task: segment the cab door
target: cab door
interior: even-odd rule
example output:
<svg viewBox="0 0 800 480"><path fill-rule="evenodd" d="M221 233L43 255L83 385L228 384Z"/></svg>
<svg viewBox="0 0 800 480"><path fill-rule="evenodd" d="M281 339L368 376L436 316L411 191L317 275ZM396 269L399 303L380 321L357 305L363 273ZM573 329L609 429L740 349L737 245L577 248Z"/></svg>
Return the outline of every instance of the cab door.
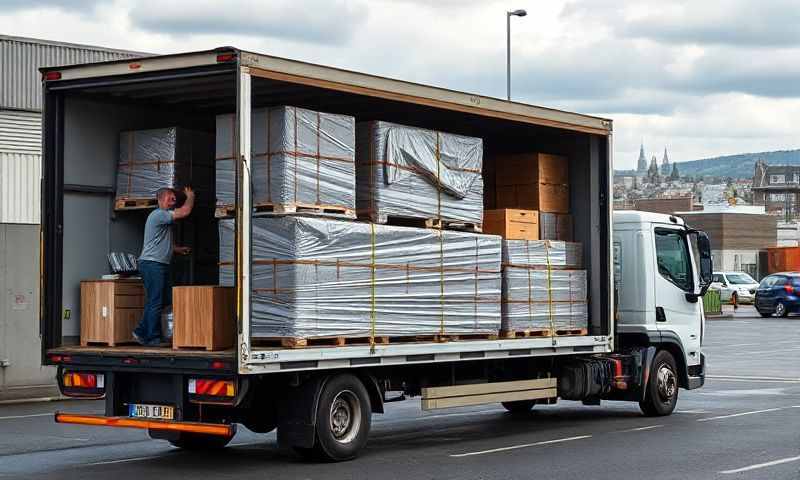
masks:
<svg viewBox="0 0 800 480"><path fill-rule="evenodd" d="M686 364L693 365L700 363L700 355L701 333L703 318L702 302L695 293L700 281L695 267L695 260L686 231L682 227L669 225L658 225L653 227L656 264L654 284L656 300L656 325L663 337L671 332L678 336L683 346Z"/></svg>

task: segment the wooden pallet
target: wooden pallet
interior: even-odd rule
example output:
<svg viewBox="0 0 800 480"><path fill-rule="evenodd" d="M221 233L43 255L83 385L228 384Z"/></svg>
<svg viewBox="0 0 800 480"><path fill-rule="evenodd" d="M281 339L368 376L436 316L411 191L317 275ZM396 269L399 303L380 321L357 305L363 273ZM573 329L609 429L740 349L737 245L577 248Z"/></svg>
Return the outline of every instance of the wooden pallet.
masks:
<svg viewBox="0 0 800 480"><path fill-rule="evenodd" d="M108 342L100 341L94 341L82 342L81 345L83 347L114 347L121 346L140 345L134 340L127 340L125 341Z"/></svg>
<svg viewBox="0 0 800 480"><path fill-rule="evenodd" d="M473 223L457 221L451 221L435 218L413 218L398 216L389 216L372 220L378 223L396 226L405 226L421 228L455 230L476 233L482 233L482 225Z"/></svg>
<svg viewBox="0 0 800 480"><path fill-rule="evenodd" d="M526 329L522 330L516 330L500 331L500 338L505 339L525 338L536 337L547 337L551 336L550 329Z"/></svg>
<svg viewBox="0 0 800 480"><path fill-rule="evenodd" d="M352 337L340 336L303 338L297 337L260 337L253 340L254 345L262 347L277 347L294 349L301 348L323 347L362 346L371 344L371 337L367 336ZM488 340L495 340L499 337L495 334L461 334L447 335L434 334L430 335L388 336L377 336L373 338L376 345L384 345L406 343L441 343L453 341Z"/></svg>
<svg viewBox="0 0 800 480"><path fill-rule="evenodd" d="M133 210L154 208L158 206L158 202L156 198L116 198L114 208L116 211L123 210Z"/></svg>
<svg viewBox="0 0 800 480"><path fill-rule="evenodd" d="M355 211L346 207L331 205L320 205L299 203L291 204L285 204L262 203L253 206L253 213L292 214L292 213L303 214L330 215L340 216L350 218L355 218ZM235 214L235 207L231 205L224 205L216 207L215 212L215 218L232 218Z"/></svg>
<svg viewBox="0 0 800 480"><path fill-rule="evenodd" d="M588 335L588 328L573 328L571 329L555 329L555 336L584 336Z"/></svg>

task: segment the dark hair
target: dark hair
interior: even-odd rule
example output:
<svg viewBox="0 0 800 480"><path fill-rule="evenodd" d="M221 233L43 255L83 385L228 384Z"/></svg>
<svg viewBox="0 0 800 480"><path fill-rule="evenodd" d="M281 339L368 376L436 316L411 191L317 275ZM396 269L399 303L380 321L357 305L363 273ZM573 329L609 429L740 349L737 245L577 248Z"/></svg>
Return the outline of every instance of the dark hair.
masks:
<svg viewBox="0 0 800 480"><path fill-rule="evenodd" d="M161 200L167 192L175 193L175 190L171 188L163 187L165 188L159 188L156 193L156 196L157 200Z"/></svg>

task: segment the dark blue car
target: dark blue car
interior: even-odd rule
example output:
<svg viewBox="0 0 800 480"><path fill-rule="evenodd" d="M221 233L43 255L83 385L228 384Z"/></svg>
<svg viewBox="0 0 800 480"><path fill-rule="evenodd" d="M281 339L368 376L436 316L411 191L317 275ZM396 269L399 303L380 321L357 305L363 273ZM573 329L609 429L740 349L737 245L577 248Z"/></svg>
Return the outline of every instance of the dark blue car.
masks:
<svg viewBox="0 0 800 480"><path fill-rule="evenodd" d="M772 274L762 279L755 294L755 308L761 316L766 317L770 316L774 314L780 317L785 317L790 313L795 313L800 312L800 272L785 272Z"/></svg>

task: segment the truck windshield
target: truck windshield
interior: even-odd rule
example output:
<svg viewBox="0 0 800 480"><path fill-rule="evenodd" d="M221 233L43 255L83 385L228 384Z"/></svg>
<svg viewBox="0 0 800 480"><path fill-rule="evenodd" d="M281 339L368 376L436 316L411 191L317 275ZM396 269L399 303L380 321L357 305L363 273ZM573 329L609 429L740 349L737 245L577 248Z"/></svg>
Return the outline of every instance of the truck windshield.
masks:
<svg viewBox="0 0 800 480"><path fill-rule="evenodd" d="M737 273L735 274L727 274L726 276L729 282L730 283L735 285L752 284L757 283L753 278L746 274L742 273Z"/></svg>

